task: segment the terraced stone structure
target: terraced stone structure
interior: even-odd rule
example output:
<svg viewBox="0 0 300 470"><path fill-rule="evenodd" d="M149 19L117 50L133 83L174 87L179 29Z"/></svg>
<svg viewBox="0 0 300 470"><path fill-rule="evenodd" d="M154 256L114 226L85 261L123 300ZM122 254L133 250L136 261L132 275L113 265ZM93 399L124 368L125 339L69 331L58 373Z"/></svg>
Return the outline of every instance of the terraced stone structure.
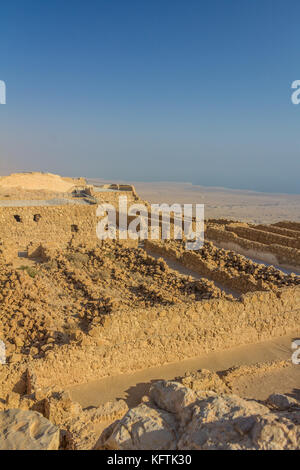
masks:
<svg viewBox="0 0 300 470"><path fill-rule="evenodd" d="M299 272L300 266L300 223L285 221L267 225L254 225L223 220L224 221L208 221L206 228L206 237L220 247L235 251L246 256L257 259L263 262L279 265L288 269L293 269Z"/></svg>

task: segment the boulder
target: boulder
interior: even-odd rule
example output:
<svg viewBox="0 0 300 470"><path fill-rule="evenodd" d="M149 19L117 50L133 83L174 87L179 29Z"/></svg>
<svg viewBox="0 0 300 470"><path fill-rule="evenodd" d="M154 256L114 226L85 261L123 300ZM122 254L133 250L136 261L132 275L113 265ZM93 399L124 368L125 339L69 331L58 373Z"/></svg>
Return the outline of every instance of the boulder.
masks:
<svg viewBox="0 0 300 470"><path fill-rule="evenodd" d="M237 450L268 449L279 448L283 444L287 449L296 445L295 432L293 438L288 439L289 431L286 426L288 420L281 419L281 422L276 415L271 415L270 410L265 406L253 400L247 400L234 395L220 395L199 401L194 408L192 419L184 430L178 443L177 448L183 450ZM271 429L269 439L262 438L266 433L266 428ZM281 437L277 438L276 431ZM270 437L273 431L273 439ZM282 439L286 436L286 442Z"/></svg>
<svg viewBox="0 0 300 470"><path fill-rule="evenodd" d="M270 407L254 400L244 399L232 394L217 393L212 391L195 392L179 383L167 381L158 381L150 388L150 400L127 412L121 420L114 423L104 430L94 449L147 450L284 450L300 449L300 412L298 408L294 409L294 402L272 397L267 403ZM284 411L280 411L279 405L284 406Z"/></svg>
<svg viewBox="0 0 300 470"><path fill-rule="evenodd" d="M300 410L300 403L296 400L293 398L283 394L273 394L268 397L267 402L267 403L280 411L283 411L288 410L292 408L299 408Z"/></svg>
<svg viewBox="0 0 300 470"><path fill-rule="evenodd" d="M0 450L56 450L59 448L60 440L60 432L58 428L51 423L39 413L34 411L27 411L19 409L9 409L4 411L0 412Z"/></svg>
<svg viewBox="0 0 300 470"><path fill-rule="evenodd" d="M176 443L178 438L177 429L177 423L175 417L170 413L150 405L142 404L127 412L123 418L103 432L95 446L95 450L105 449L114 450L163 450L176 449Z"/></svg>
<svg viewBox="0 0 300 470"><path fill-rule="evenodd" d="M149 395L151 400L160 408L174 414L181 424L185 424L191 417L191 412L192 410L191 405L196 402L197 397L195 393L189 388L175 381L166 381L162 380L156 382L151 386Z"/></svg>

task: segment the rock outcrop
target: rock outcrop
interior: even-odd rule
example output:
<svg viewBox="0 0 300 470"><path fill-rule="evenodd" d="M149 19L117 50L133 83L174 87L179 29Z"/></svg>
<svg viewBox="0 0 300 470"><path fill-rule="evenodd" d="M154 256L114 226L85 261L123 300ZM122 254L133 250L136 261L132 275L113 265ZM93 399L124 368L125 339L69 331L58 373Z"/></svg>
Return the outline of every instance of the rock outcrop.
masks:
<svg viewBox="0 0 300 470"><path fill-rule="evenodd" d="M60 443L60 432L58 428L51 423L39 413L34 411L26 411L18 409L10 409L0 412L0 450L58 450Z"/></svg>
<svg viewBox="0 0 300 470"><path fill-rule="evenodd" d="M166 411L150 405L142 404L137 407L130 410L119 423L116 427L110 426L103 434L103 438L105 442L105 448L110 449L135 450L154 449L161 450L176 449L176 443L178 439L176 417L172 414ZM96 444L95 449L102 449L102 439Z"/></svg>
<svg viewBox="0 0 300 470"><path fill-rule="evenodd" d="M123 418L109 426L101 435L94 449L145 450L165 450L169 449L188 450L263 450L298 449L300 445L300 404L284 395L276 398L272 396L263 404L253 400L244 399L232 394L199 391L195 391L177 382L158 381L150 389L149 400L128 411Z"/></svg>

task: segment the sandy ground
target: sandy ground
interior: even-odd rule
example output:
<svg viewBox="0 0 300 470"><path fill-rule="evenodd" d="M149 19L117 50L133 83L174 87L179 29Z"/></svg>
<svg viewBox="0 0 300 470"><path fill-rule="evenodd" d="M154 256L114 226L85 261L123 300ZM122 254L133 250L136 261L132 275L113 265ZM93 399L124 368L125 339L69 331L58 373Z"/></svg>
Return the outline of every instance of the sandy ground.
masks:
<svg viewBox="0 0 300 470"><path fill-rule="evenodd" d="M291 342L296 338L300 337L300 329L293 334L260 343L238 347L221 352L211 353L199 357L144 370L133 373L110 377L86 384L70 387L72 398L80 403L83 407L98 406L114 399L125 399L129 407L136 406L144 395L146 395L152 382L161 379L170 380L184 376L186 372L196 371L203 368L216 372L220 372L233 367L265 363L273 361L287 361L287 367L270 368L259 374L249 374L243 375L232 383L233 392L247 398L265 399L272 393L286 393L300 399L300 365L293 365L291 361Z"/></svg>
<svg viewBox="0 0 300 470"><path fill-rule="evenodd" d="M185 204L183 203L205 204L205 218L224 218L255 223L272 223L282 220L287 220L300 221L300 194L296 195L264 193L241 190L234 190L223 188L192 185L191 183L176 183L164 182L152 183L136 182L132 181L138 193L142 199L147 200L151 203L166 203L170 204L174 203ZM90 179L89 182L107 183L108 181L97 179Z"/></svg>

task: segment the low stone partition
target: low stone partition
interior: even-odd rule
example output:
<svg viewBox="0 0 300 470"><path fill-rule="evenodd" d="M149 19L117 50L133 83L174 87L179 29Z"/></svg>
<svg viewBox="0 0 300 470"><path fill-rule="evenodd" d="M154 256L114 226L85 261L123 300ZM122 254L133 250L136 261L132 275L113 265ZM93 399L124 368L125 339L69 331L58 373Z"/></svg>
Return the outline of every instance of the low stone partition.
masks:
<svg viewBox="0 0 300 470"><path fill-rule="evenodd" d="M281 222L279 222L272 224L273 226L286 228L292 230L300 232L300 224L299 222L283 221Z"/></svg>
<svg viewBox="0 0 300 470"><path fill-rule="evenodd" d="M239 275L234 277L224 269L215 269L206 262L197 252L191 251L179 252L172 248L161 242L147 240L145 243L145 249L150 251L180 262L182 265L203 276L222 285L222 286L235 292L241 294L253 291L256 291L260 289L258 283L251 280L249 275L239 273Z"/></svg>
<svg viewBox="0 0 300 470"><path fill-rule="evenodd" d="M269 290L276 290L282 287L300 285L300 278L293 274L287 275L272 266L269 267L258 264L249 260L237 253L219 249L211 243L205 243L204 247L198 251L186 251L183 244L173 241L165 242L149 240L145 242L145 248L149 253L154 252L180 262L185 267L207 278L236 293L245 293L254 291Z"/></svg>
<svg viewBox="0 0 300 470"><path fill-rule="evenodd" d="M265 244L266 245L270 245L274 244L300 249L300 240L291 237L260 230L256 230L255 228L250 227L246 227L230 224L225 226L225 230L232 232L236 234L240 237L250 240Z"/></svg>
<svg viewBox="0 0 300 470"><path fill-rule="evenodd" d="M291 270L300 271L300 249L274 244L267 244L242 237L231 231L225 230L222 226L211 225L207 224L205 232L205 239L212 241L218 246L222 248L232 250L250 258L260 260L267 263L272 264ZM263 241L265 233L263 233L262 239Z"/></svg>
<svg viewBox="0 0 300 470"><path fill-rule="evenodd" d="M260 230L263 232L269 232L300 240L300 232L293 230L281 227L279 227L272 225L256 225L252 227L256 229L256 230Z"/></svg>

